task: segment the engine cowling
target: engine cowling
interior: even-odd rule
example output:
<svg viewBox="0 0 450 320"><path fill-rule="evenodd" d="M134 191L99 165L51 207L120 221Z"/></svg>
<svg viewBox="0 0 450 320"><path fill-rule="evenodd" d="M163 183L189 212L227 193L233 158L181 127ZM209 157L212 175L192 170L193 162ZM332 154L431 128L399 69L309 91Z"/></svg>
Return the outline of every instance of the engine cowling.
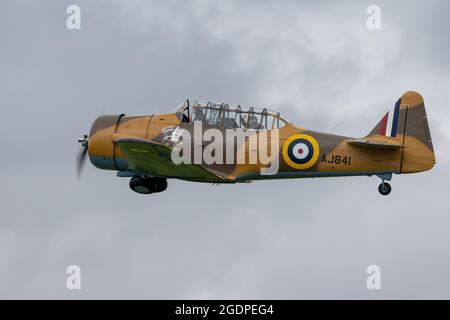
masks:
<svg viewBox="0 0 450 320"><path fill-rule="evenodd" d="M128 170L128 163L122 152L115 142L116 139L121 136L129 136L142 138L146 138L147 131L150 117L146 116L134 117L128 117L122 114L120 115L107 115L98 117L93 123L90 130L89 137L88 153L91 163L98 168L108 170Z"/></svg>

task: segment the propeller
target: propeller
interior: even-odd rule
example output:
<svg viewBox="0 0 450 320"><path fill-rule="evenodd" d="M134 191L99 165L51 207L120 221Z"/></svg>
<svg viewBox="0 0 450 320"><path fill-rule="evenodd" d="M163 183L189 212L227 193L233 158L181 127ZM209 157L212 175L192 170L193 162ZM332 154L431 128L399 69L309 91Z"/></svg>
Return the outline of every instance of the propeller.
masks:
<svg viewBox="0 0 450 320"><path fill-rule="evenodd" d="M84 165L88 149L88 137L85 133L81 138L78 139L78 141L81 145L83 149L81 150L77 156L76 169L77 177L80 178Z"/></svg>

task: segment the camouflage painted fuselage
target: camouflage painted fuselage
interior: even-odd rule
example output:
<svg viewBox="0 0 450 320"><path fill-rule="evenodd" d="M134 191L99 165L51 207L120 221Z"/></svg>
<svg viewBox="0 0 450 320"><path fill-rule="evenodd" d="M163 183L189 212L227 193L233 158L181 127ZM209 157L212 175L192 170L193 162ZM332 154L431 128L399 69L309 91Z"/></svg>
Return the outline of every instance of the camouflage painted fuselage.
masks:
<svg viewBox="0 0 450 320"><path fill-rule="evenodd" d="M256 163L232 164L210 164L202 163L198 165L212 173L216 177L197 176L191 172L182 170L170 169L166 166L158 166L158 157L148 158L152 162L147 165L131 165L126 153L117 141L124 138L136 138L153 142L162 145L170 146L167 136L177 128L181 128L194 134L194 122L184 122L175 114L168 114L132 117L117 115L99 117L92 126L89 136L88 152L91 162L98 168L110 170L122 171L151 176L183 179L192 181L222 183L244 182L253 180L264 179L367 175L381 175L393 173L412 173L430 170L436 163L423 100L420 94L411 91L404 94L396 104L395 134L388 136L384 134L386 122L382 119L368 136L361 139L317 132L300 128L290 123L278 130L278 149L279 169L277 173L272 175L261 175L261 168L265 166L258 160ZM306 162L297 162L293 152L303 152L296 145L302 140L306 144L311 154ZM247 138L243 143L233 146L236 155L241 149L247 156L251 147ZM202 123L203 131L213 127L221 131L226 137L226 128ZM248 130L250 135L261 135L263 131L255 130ZM266 129L268 144L271 145L273 137ZM201 148L206 148L207 144L203 144Z"/></svg>

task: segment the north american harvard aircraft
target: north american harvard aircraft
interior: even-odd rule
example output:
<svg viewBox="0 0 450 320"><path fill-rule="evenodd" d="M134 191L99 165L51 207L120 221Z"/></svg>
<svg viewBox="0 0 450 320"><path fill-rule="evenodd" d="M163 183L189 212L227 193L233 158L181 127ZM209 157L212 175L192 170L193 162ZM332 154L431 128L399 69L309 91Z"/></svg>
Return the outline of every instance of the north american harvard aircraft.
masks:
<svg viewBox="0 0 450 320"><path fill-rule="evenodd" d="M352 176L378 176L381 180L378 190L383 195L387 195L392 191L389 182L393 175L421 172L431 169L436 162L423 99L419 92L407 91L395 102L393 113L387 112L371 131L365 137L357 138L319 132L301 128L288 121L278 113L267 109L249 108L225 104L194 102L191 106L188 99L173 113L142 116L108 115L98 117L92 125L89 133L78 140L82 147L77 163L78 174L80 174L87 153L92 164L98 168L117 171L117 176L130 178L130 189L142 194L158 193L167 189L167 179L178 179L195 182L203 182L215 184L249 182L256 180L273 179ZM177 135L186 131L195 137L192 144L204 151L208 148L208 143L201 139L196 142L195 129L199 123L202 130L213 129L226 135L231 131L239 130L247 134L245 139L235 143L232 150L235 160L239 151L247 156L255 145L250 143L250 137L254 136L267 140L268 145L277 145L278 169L274 174L263 174L261 169L268 165L259 159L252 163L208 163L191 160L180 164L173 162L171 154L177 142ZM185 158L184 152L180 155Z"/></svg>

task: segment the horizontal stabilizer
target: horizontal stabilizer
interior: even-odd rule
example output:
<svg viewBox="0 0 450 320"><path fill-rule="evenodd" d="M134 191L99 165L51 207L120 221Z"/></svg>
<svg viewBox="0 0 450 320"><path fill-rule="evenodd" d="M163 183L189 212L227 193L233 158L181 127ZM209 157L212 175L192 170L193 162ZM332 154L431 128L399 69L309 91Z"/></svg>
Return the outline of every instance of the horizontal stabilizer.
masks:
<svg viewBox="0 0 450 320"><path fill-rule="evenodd" d="M349 144L360 147L375 149L395 150L405 147L401 144L385 142L379 142L361 139L354 139L356 140L352 140L348 141Z"/></svg>

